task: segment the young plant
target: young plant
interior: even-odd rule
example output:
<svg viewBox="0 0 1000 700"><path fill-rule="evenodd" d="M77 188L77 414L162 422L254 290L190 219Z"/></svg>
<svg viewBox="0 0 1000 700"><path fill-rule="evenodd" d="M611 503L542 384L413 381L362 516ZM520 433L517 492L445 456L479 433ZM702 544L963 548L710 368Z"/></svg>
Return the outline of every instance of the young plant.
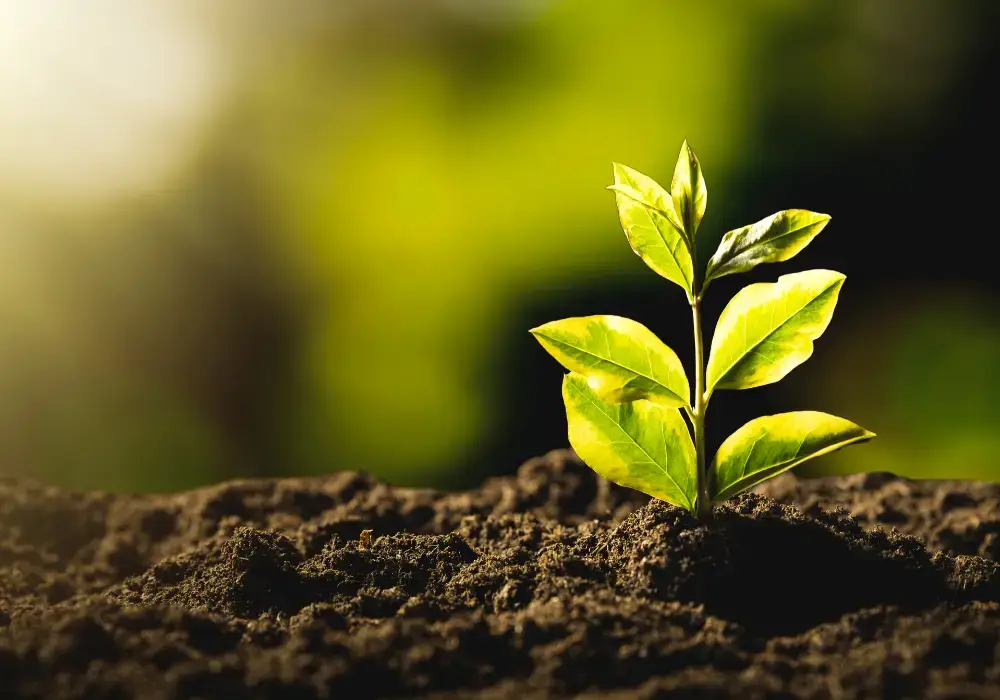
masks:
<svg viewBox="0 0 1000 700"><path fill-rule="evenodd" d="M613 184L620 220L633 251L655 272L684 289L691 307L694 333L695 376L693 401L687 376L677 355L642 324L619 316L599 315L554 321L530 330L543 347L569 371L562 381L570 444L585 463L606 478L686 509L702 519L710 519L714 505L813 458L875 435L844 418L813 411L785 413L753 419L726 439L708 466L705 445L706 414L710 399L718 389L747 389L777 382L812 355L814 342L829 325L845 275L821 268L782 276L774 283L751 284L740 291L724 309L718 321L706 368L700 308L703 294L714 279L794 257L827 225L830 216L797 209L780 211L756 223L726 233L702 275L696 263L696 236L707 206L707 191L700 163L685 141L681 148L669 192L647 176L615 162Z"/></svg>

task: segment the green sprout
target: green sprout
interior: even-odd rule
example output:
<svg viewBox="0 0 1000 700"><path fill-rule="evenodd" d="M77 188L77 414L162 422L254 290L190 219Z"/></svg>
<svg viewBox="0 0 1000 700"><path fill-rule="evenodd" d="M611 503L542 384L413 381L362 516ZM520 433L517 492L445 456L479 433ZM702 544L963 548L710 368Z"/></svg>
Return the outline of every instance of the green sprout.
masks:
<svg viewBox="0 0 1000 700"><path fill-rule="evenodd" d="M780 211L756 223L726 233L701 276L696 274L696 236L707 205L707 189L698 159L685 141L681 148L669 192L647 176L615 162L613 184L620 220L633 251L655 272L683 288L691 305L694 334L695 382L693 402L688 379L677 354L640 323L619 316L603 315L570 318L548 323L530 330L543 347L569 371L562 381L570 444L584 462L605 478L684 508L702 520L710 519L714 505L813 458L870 438L875 434L843 418L815 411L785 413L753 419L727 438L708 466L705 445L705 420L709 402L716 389L747 389L777 382L812 355L814 341L828 328L845 275L822 268L784 275L775 282L752 284L739 291L724 309L718 321L706 368L700 303L712 280L769 263L788 260L802 250L828 223L830 216L797 209Z"/></svg>

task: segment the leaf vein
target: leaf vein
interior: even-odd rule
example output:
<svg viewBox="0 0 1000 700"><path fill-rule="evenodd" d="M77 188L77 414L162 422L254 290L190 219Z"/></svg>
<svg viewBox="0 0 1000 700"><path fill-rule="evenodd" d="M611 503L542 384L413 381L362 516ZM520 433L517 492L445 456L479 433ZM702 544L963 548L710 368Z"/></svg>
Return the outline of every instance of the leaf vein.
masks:
<svg viewBox="0 0 1000 700"><path fill-rule="evenodd" d="M649 376L622 364L609 357L602 357L588 349L577 346L563 340L555 338L551 336L544 336L550 341L554 343L590 356L595 358L601 362L606 362L614 366L632 373L637 376L651 381L655 384L665 389L682 401L687 400L680 396L671 388L665 385L653 376Z"/></svg>

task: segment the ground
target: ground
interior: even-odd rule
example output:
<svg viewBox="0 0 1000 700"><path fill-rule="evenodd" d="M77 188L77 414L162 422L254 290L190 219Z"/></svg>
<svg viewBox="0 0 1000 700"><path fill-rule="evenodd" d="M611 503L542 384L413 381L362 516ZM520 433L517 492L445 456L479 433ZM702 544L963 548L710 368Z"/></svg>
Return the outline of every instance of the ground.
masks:
<svg viewBox="0 0 1000 700"><path fill-rule="evenodd" d="M451 493L390 487L357 472L321 478L241 481L170 495L72 494L24 481L0 481L0 697L61 698L505 698L803 697L808 698L1000 698L1000 485L965 482L913 482L883 474L804 480L785 475L719 508L714 524L700 524L683 511L602 480L565 450L524 463L515 476L488 480L479 490Z"/></svg>

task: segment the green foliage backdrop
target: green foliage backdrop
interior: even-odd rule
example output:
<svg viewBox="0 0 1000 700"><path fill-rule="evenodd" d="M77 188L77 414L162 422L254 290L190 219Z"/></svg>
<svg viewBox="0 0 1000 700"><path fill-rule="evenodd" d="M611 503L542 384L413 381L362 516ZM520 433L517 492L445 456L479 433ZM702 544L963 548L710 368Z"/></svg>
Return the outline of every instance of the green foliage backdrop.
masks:
<svg viewBox="0 0 1000 700"><path fill-rule="evenodd" d="M608 192L614 160L667 180L682 137L697 145L717 202L704 221L698 247L711 252L724 231L792 203L832 214L836 231L815 257L848 274L864 303L843 312L838 345L817 354L802 403L850 415L879 433L878 457L886 467L915 473L939 463L990 475L998 439L985 416L993 414L995 323L989 312L956 315L932 293L910 296L880 255L855 246L874 237L873 224L857 213L890 195L881 174L896 173L899 201L912 201L934 167L931 148L961 104L957 98L990 47L991 4L868 2L565 2L386 2L197 4L147 0L126 6L104 0L85 12L68 0L0 5L0 433L0 474L20 474L75 487L140 490L180 488L230 477L365 469L398 483L447 485L513 469L518 459L565 444L565 421L552 385L534 386L534 368L547 360L523 329L553 317L545 304L567 308L611 279L659 309L661 288L625 246ZM954 394L945 367L976 383L969 403L927 431L931 408ZM921 290L944 286L986 310L995 291L970 278L939 280L928 269ZM747 414L797 409L795 394L771 389ZM920 369L932 347L941 369L929 377ZM528 372L505 373L514 352ZM914 453L908 441L916 434L929 445ZM604 306L586 313L618 312L613 297Z"/></svg>

